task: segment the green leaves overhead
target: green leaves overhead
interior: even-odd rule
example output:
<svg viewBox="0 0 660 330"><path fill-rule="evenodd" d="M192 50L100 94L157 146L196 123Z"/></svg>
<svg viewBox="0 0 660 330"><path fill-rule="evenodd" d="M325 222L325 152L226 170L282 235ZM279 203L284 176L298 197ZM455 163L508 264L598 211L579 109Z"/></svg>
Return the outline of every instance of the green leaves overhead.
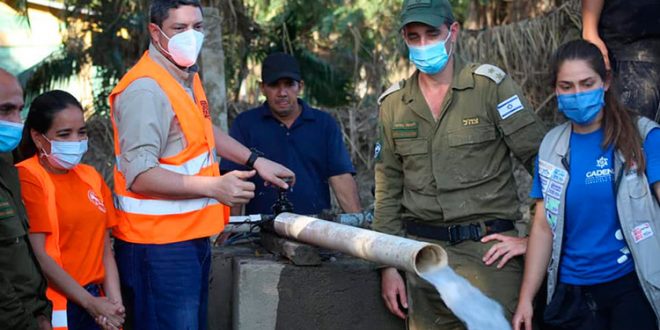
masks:
<svg viewBox="0 0 660 330"><path fill-rule="evenodd" d="M218 7L223 18L223 43L225 55L225 76L230 102L242 101L246 90L255 94L257 83L260 78L254 69L269 52L278 51L290 52L300 60L306 87L304 98L319 106L334 107L359 101L370 103L394 79L400 79L401 75L392 74L406 69L405 50L398 31L401 0L206 0L201 2L205 6ZM31 77L28 90L35 93L51 88L56 83L84 70L90 70L95 78L94 91L97 111L107 111L106 97L116 82L139 57L148 45L147 25L149 0L63 0L65 7L63 19L67 28L62 48L26 75ZM480 24L479 10L492 10L506 14L505 1L483 0L451 0L457 20L463 21L469 16L474 16L475 26ZM16 0L7 2L21 12L27 13L27 0Z"/></svg>
<svg viewBox="0 0 660 330"><path fill-rule="evenodd" d="M65 81L74 75L86 70L93 72L94 86L95 111L103 113L108 111L107 97L116 83L147 47L148 41L146 26L148 19L148 0L133 1L129 0L64 0L65 8L62 17L66 24L66 30L62 47L31 70L27 90L33 95L52 88L55 83Z"/></svg>
<svg viewBox="0 0 660 330"><path fill-rule="evenodd" d="M320 0L312 2L300 0L281 1L255 0L247 0L248 10L252 12L252 16L262 31L267 32L256 36L250 57L258 63L270 52L281 51L293 54L300 61L303 78L306 84L305 98L318 105L331 107L345 105L360 97L359 88L380 91L381 85L386 84L383 70L386 60L393 55L398 57L398 52L389 52L382 45L392 40L392 19L393 11L399 4L393 0L387 0L378 2L362 0L354 1ZM367 81L367 86L360 87L359 83ZM395 40L392 49L397 44Z"/></svg>

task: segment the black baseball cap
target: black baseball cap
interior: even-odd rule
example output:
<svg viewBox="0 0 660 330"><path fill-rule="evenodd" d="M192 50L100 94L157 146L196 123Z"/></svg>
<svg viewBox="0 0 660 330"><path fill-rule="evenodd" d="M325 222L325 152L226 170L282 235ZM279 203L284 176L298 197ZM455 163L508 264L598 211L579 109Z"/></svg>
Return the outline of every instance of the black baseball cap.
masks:
<svg viewBox="0 0 660 330"><path fill-rule="evenodd" d="M300 82L301 80L300 68L297 60L291 55L281 52L269 54L262 64L262 82L268 85L275 82L280 79L287 78Z"/></svg>

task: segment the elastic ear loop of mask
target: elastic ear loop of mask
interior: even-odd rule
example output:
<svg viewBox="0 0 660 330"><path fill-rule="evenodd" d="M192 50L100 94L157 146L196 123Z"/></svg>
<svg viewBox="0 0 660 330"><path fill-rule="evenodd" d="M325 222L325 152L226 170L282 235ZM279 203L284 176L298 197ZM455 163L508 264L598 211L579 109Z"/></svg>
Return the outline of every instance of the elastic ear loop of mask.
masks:
<svg viewBox="0 0 660 330"><path fill-rule="evenodd" d="M164 49L160 43L157 43L159 49L167 55L171 57L172 56L170 52ZM159 26L158 28L160 33L169 41L171 40L171 38L167 36L164 32Z"/></svg>

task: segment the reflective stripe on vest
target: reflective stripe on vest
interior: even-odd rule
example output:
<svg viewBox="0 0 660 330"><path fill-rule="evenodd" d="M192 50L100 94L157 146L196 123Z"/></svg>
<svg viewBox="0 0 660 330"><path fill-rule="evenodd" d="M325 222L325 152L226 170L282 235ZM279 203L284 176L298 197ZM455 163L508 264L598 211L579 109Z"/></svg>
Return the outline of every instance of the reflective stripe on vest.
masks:
<svg viewBox="0 0 660 330"><path fill-rule="evenodd" d="M198 174L204 168L209 166L213 164L214 160L214 156L210 152L206 152L182 164L178 165L173 165L160 163L159 167L179 174L188 175L194 175Z"/></svg>
<svg viewBox="0 0 660 330"><path fill-rule="evenodd" d="M200 210L210 205L220 204L215 199L209 198L203 198L180 200L141 199L120 195L116 196L118 209L122 211L136 214L149 215L159 215L182 214ZM159 164L159 167L183 175L194 175L199 174L202 169L213 164L213 154L206 152L180 165Z"/></svg>
<svg viewBox="0 0 660 330"><path fill-rule="evenodd" d="M144 215L164 215L183 214L204 209L208 206L219 204L219 202L211 198L204 198L181 200L174 201L170 200L140 199L123 196L116 196L117 202L118 203L117 208L125 212Z"/></svg>
<svg viewBox="0 0 660 330"><path fill-rule="evenodd" d="M67 317L67 313L66 310L56 310L54 309L52 313L52 321L51 319L53 329L67 329L68 325Z"/></svg>
<svg viewBox="0 0 660 330"><path fill-rule="evenodd" d="M171 172L192 176L220 176L219 167L215 157L215 142L206 98L198 73L193 76L193 99L166 69L151 59L148 50L138 62L119 82L109 97L115 142L115 155L117 162L114 172L117 210L119 214L119 221L114 233L115 237L129 242L147 244L166 244L210 236L221 231L224 223L228 222L229 208L219 203L215 199L205 198L186 199L182 200L155 198L128 190L126 179L119 167L122 153L120 149L118 128L115 116L114 100L134 81L143 78L149 78L156 82L168 99L186 142L186 147L176 155L159 158L159 167ZM122 109L122 111L130 111L139 109Z"/></svg>
<svg viewBox="0 0 660 330"><path fill-rule="evenodd" d="M216 162L216 155L209 152L204 152L206 153L201 154L193 159L183 164L179 165L175 165L160 163L159 167L176 173L189 175L193 175L198 174L201 169L210 165ZM115 157L117 170L121 171L120 162L120 157Z"/></svg>

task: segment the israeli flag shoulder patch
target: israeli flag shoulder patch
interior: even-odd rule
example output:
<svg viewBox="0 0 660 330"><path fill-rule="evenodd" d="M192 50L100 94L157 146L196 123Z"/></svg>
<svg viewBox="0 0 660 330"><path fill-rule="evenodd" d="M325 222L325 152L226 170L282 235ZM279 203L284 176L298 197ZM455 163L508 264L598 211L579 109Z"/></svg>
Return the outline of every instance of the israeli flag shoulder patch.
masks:
<svg viewBox="0 0 660 330"><path fill-rule="evenodd" d="M502 120L506 119L517 112L524 109L524 107L518 95L515 95L503 101L497 105L497 110Z"/></svg>

